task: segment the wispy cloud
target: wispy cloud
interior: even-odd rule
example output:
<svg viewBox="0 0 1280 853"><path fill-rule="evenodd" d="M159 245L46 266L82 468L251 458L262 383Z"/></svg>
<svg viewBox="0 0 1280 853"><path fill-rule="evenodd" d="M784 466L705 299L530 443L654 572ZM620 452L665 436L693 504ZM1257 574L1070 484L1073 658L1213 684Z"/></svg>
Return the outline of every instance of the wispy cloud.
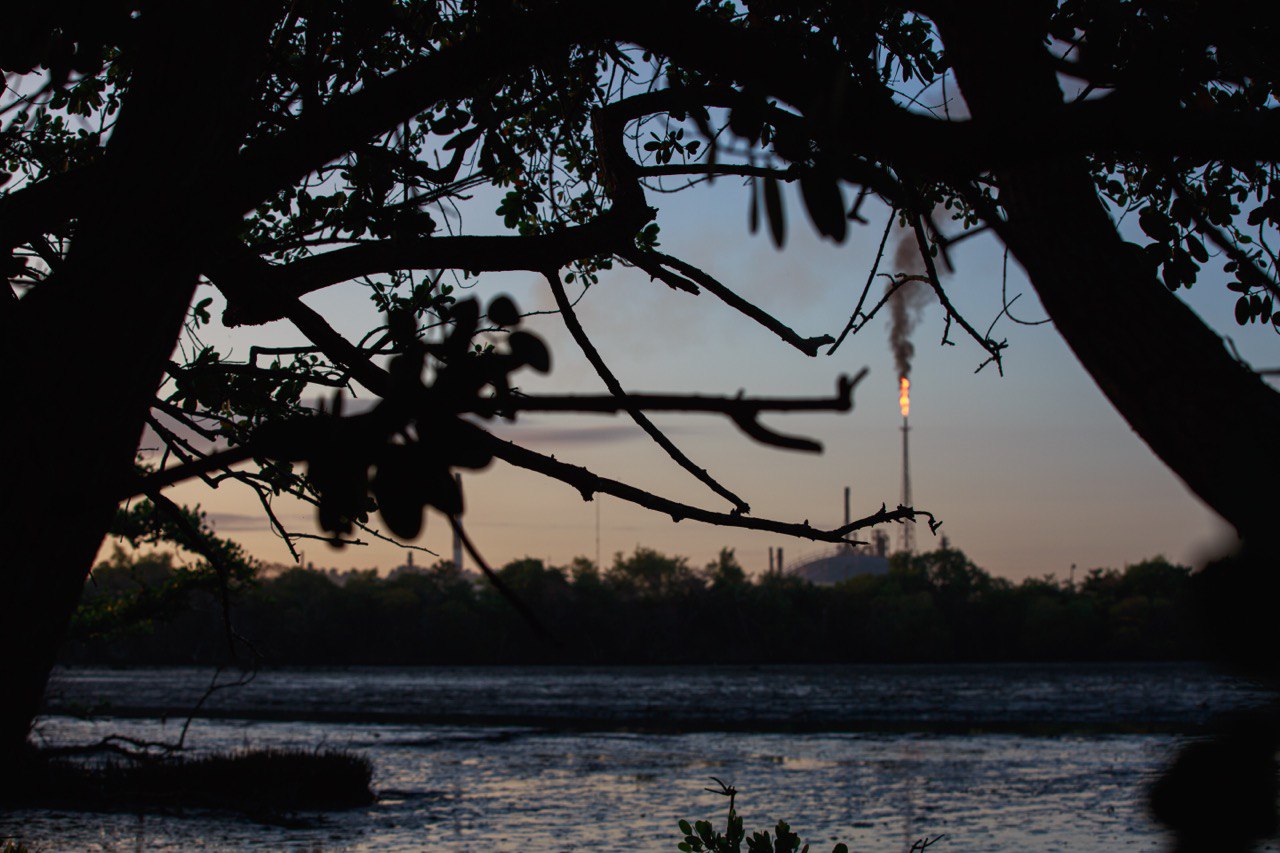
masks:
<svg viewBox="0 0 1280 853"><path fill-rule="evenodd" d="M266 515L262 513L210 512L207 519L218 533L266 531L270 528ZM300 529L302 525L311 519L310 515L298 513L291 513L280 516L280 521L288 527L292 526Z"/></svg>
<svg viewBox="0 0 1280 853"><path fill-rule="evenodd" d="M554 424L528 418L511 422L492 422L481 424L483 428L505 439L525 446L549 448L617 443L639 440L649 440L624 414L608 423L586 424L580 425ZM691 424L662 424L662 430L669 435L689 434L698 431L698 426Z"/></svg>

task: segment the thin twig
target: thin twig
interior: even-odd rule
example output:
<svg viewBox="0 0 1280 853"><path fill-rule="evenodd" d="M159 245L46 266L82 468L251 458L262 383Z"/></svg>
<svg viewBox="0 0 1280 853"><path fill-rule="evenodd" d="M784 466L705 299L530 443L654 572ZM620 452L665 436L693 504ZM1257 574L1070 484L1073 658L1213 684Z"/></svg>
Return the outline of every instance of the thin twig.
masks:
<svg viewBox="0 0 1280 853"><path fill-rule="evenodd" d="M889 236L897 214L897 208L891 208L889 216L872 266L862 292L846 326L828 350L826 355L832 355L847 336L853 331L875 278L884 253ZM868 316L874 315L874 310Z"/></svg>
<svg viewBox="0 0 1280 853"><path fill-rule="evenodd" d="M952 343L948 338L948 332L953 318L988 354L988 359L978 366L977 370L981 370L987 363L994 362L999 372L1003 375L1003 368L1001 352L1005 344L996 342L979 334L965 318L958 312L950 301L941 283L933 258L929 242L920 215L913 212L909 217L926 270L929 283L944 308L946 320L942 342L944 345Z"/></svg>
<svg viewBox="0 0 1280 853"><path fill-rule="evenodd" d="M492 585L517 611L538 634L558 648L562 648L564 644L550 631L542 623L528 606L510 589L496 572L491 568L478 551L459 520L456 516L448 516L451 527L466 551Z"/></svg>
<svg viewBox="0 0 1280 853"><path fill-rule="evenodd" d="M235 645L235 633L231 624L230 581L230 568L215 550L209 546L204 533L195 527L180 508L172 501L157 490L153 490L147 493L147 497L162 511L167 514L186 536L188 540L187 546L206 559L215 571L218 581L223 628L231 661L239 661Z"/></svg>

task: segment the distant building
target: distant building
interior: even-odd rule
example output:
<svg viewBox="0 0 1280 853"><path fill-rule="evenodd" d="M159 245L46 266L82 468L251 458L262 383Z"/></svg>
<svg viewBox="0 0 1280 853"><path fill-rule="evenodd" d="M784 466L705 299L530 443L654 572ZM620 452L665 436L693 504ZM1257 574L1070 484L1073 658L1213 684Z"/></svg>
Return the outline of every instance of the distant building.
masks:
<svg viewBox="0 0 1280 853"><path fill-rule="evenodd" d="M406 574L423 574L423 569L419 566L415 565L412 551L406 551L406 563L400 566L393 568L388 575L388 579L391 580Z"/></svg>
<svg viewBox="0 0 1280 853"><path fill-rule="evenodd" d="M831 586L861 575L885 575L888 571L888 536L881 531L875 531L871 545L858 547L840 546L823 553L806 555L785 568L786 572L821 586Z"/></svg>

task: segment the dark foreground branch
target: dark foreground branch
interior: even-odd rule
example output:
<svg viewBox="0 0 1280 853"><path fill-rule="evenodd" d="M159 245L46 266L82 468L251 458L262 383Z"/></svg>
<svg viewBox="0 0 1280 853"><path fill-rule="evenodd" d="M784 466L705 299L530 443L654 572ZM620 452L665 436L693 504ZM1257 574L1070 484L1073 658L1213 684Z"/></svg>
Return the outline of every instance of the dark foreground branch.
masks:
<svg viewBox="0 0 1280 853"><path fill-rule="evenodd" d="M835 396L823 398L778 398L733 396L630 394L623 398L601 395L515 395L502 398L480 398L460 413L490 417L499 413L540 412L615 414L626 410L722 414L729 418L746 434L763 443L784 448L818 452L822 447L815 442L774 432L758 422L758 417L765 412L846 412L852 410L852 392L868 372L864 369L853 377L840 377ZM122 500L244 462L263 454L263 448L251 441L135 479L121 496ZM300 461L303 455L279 454L279 445L288 445L277 436L272 441L273 457L283 461ZM364 378L374 382L382 370L370 364L369 368L377 373L363 372Z"/></svg>
<svg viewBox="0 0 1280 853"><path fill-rule="evenodd" d="M906 507L889 510L883 506L877 513L833 530L816 529L806 521L798 524L706 510L656 495L642 489L598 475L583 467L561 461L498 438L477 428L478 438L494 456L512 465L536 472L576 488L585 500L592 500L597 493L609 495L653 511L668 515L676 522L688 519L718 526L765 531L816 541L839 543L866 544L847 537L853 532L889 522L913 522L917 516L926 516L935 530L938 524L930 513Z"/></svg>

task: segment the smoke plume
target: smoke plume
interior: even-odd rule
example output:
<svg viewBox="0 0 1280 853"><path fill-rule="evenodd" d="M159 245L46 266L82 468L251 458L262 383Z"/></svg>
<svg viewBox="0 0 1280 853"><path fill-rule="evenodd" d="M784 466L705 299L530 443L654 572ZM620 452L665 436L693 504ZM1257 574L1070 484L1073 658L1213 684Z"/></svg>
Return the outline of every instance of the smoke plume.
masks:
<svg viewBox="0 0 1280 853"><path fill-rule="evenodd" d="M932 290L924 282L906 282L892 293L888 305L890 310L889 339L899 377L909 377L915 350L911 337L932 294ZM913 229L899 226L896 230L896 246L893 261L895 274L924 275L926 270ZM891 281L886 289L893 286Z"/></svg>

